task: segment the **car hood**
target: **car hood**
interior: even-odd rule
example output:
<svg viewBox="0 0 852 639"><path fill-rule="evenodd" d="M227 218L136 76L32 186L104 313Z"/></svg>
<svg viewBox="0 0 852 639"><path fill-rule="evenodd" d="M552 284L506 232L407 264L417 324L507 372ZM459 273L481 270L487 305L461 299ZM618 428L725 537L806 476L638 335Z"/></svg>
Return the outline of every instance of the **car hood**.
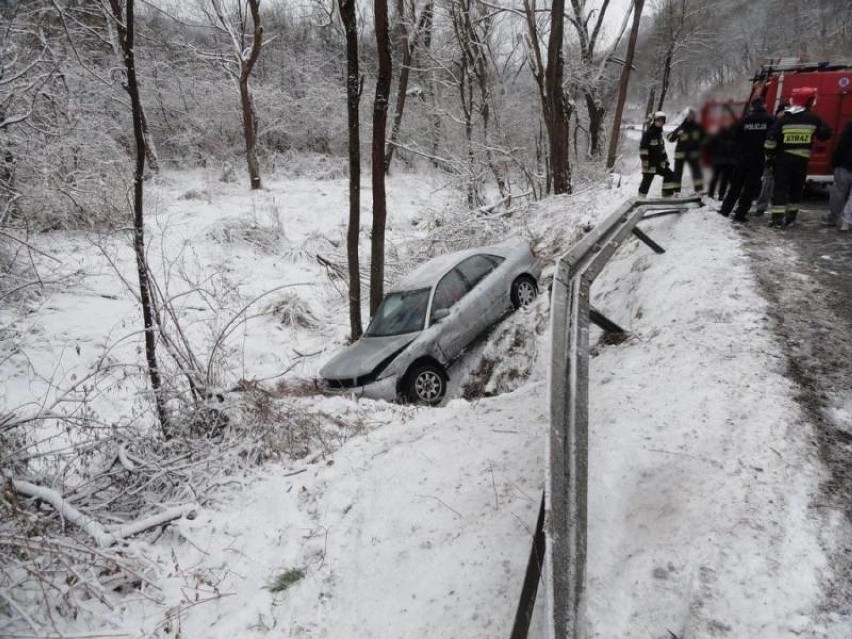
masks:
<svg viewBox="0 0 852 639"><path fill-rule="evenodd" d="M328 362L320 371L320 375L325 379L353 379L369 374L381 363L396 353L402 350L419 336L421 332L385 337L362 337L341 352Z"/></svg>

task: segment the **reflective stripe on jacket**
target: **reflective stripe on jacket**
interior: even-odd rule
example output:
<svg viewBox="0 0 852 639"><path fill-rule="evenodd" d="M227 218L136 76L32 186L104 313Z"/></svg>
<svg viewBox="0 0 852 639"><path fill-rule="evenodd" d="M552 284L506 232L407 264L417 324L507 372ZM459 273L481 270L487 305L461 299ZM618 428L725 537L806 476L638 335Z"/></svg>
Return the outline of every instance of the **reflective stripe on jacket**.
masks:
<svg viewBox="0 0 852 639"><path fill-rule="evenodd" d="M809 159L814 140L826 141L831 135L831 128L818 116L804 109L799 111L789 111L779 118L770 130L767 136L764 148L768 156L784 154L805 159Z"/></svg>

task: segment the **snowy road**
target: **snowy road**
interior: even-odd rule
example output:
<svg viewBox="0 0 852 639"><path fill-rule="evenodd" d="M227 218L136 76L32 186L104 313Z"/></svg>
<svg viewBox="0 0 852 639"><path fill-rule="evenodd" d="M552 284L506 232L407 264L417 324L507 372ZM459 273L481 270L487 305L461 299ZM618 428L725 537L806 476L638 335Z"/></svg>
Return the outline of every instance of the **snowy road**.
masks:
<svg viewBox="0 0 852 639"><path fill-rule="evenodd" d="M788 352L789 374L799 385L798 400L813 424L819 453L828 471L822 486L822 496L818 500L829 530L837 528L843 530L838 539L824 539L836 573L827 588L827 609L836 613L850 615L852 592L849 576L852 569L852 396L852 282L849 269L852 264L852 238L822 224L826 211L825 202L818 199L806 202L797 228L780 233L771 231L755 221L742 233L764 293L775 306L776 329Z"/></svg>

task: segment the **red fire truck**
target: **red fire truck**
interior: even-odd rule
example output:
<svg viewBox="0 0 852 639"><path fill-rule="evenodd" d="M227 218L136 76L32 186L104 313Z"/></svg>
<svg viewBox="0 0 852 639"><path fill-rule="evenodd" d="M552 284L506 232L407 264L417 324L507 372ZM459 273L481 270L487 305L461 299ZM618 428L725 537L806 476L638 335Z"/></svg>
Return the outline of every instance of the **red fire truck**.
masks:
<svg viewBox="0 0 852 639"><path fill-rule="evenodd" d="M808 178L810 182L832 182L830 159L840 134L847 122L852 121L852 60L814 63L805 62L797 58L781 58L767 61L754 76L752 89L747 104L757 96L763 97L768 111L773 114L780 104L788 103L793 89L803 87L814 87L817 91L817 100L813 111L828 123L834 133L827 142L815 141L809 163Z"/></svg>
<svg viewBox="0 0 852 639"><path fill-rule="evenodd" d="M702 106L699 120L703 128L708 135L715 135L721 128L731 125L742 117L747 103L742 100L731 99L723 100L712 99L706 101Z"/></svg>

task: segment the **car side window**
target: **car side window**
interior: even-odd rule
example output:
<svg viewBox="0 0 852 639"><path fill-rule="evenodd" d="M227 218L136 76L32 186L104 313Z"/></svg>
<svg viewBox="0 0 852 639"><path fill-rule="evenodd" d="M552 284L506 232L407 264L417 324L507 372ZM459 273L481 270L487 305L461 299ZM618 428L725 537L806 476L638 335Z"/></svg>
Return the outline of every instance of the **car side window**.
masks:
<svg viewBox="0 0 852 639"><path fill-rule="evenodd" d="M429 323L433 322L436 311L450 308L464 296L468 293L470 289L462 275L455 269L445 275L439 282L436 287L434 295L431 313L432 318Z"/></svg>
<svg viewBox="0 0 852 639"><path fill-rule="evenodd" d="M475 286L497 266L503 260L494 256L486 255L475 255L464 260L456 267L460 272L472 289Z"/></svg>

